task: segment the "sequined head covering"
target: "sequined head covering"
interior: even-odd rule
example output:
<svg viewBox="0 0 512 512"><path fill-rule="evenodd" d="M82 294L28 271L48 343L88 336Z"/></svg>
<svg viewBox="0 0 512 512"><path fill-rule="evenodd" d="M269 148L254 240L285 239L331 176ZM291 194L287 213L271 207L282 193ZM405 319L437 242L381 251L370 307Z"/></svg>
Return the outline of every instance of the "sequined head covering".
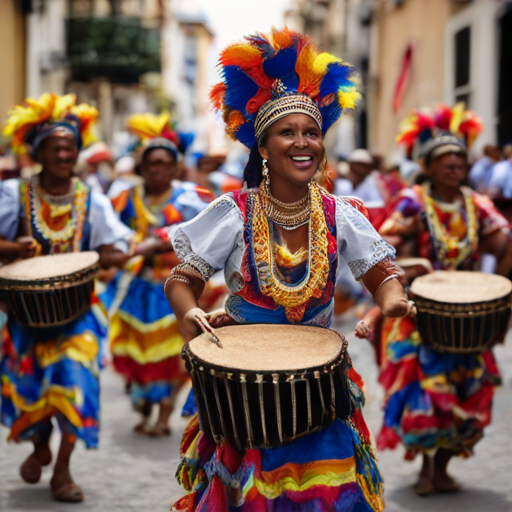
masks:
<svg viewBox="0 0 512 512"><path fill-rule="evenodd" d="M49 137L62 137L72 139L79 150L97 140L94 127L98 117L98 110L86 104L76 104L76 96L72 94L61 96L51 93L45 93L38 100L30 98L26 99L23 104L15 106L8 114L8 118L3 130L4 135L11 138L11 147L14 153L23 154L31 149L33 157L37 159L37 150L43 141Z"/></svg>
<svg viewBox="0 0 512 512"><path fill-rule="evenodd" d="M252 149L256 142L260 145L268 128L276 121L288 115L297 113L306 114L314 119L324 134L345 110L353 109L360 96L356 89L353 67L328 53L321 53L309 37L289 30L285 26L283 30L272 29L271 35L259 34L246 37L246 41L230 45L221 53L219 63L223 81L213 87L210 96L213 109L223 114L228 135Z"/></svg>
<svg viewBox="0 0 512 512"><path fill-rule="evenodd" d="M424 158L431 160L448 152L459 152L464 153L473 143L483 129L483 122L474 112L465 109L465 103L459 102L452 108L445 105L439 105L434 110L422 109L412 111L410 115L400 123L399 132L396 141L405 148L409 158L414 159Z"/></svg>

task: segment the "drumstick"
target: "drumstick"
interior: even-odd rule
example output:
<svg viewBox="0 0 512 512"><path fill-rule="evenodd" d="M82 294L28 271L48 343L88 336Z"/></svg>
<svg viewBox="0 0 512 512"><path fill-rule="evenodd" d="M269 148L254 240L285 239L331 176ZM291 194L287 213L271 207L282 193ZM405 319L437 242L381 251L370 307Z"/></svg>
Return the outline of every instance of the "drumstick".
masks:
<svg viewBox="0 0 512 512"><path fill-rule="evenodd" d="M210 334L210 335L219 348L223 348L221 341L215 332L215 331L207 321L198 316L195 317L195 318L198 324L202 331L206 334Z"/></svg>

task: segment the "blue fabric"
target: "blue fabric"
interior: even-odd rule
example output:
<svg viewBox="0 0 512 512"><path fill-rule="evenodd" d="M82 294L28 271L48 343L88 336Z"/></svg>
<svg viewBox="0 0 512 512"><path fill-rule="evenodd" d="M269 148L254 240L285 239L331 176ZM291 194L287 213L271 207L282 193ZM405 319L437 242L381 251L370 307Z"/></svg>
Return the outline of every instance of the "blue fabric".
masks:
<svg viewBox="0 0 512 512"><path fill-rule="evenodd" d="M87 366L63 354L54 362L45 367L39 365L36 355L37 345L55 341L61 344L73 336L91 335L89 342L98 344L100 338L106 334L104 327L98 322L92 312L89 311L78 319L62 326L41 329L29 328L20 324L14 318L9 321L9 332L19 357L15 359L8 356L4 357L0 364L0 374L16 387L17 393L29 403L36 403L45 393L50 386L59 386L72 391L79 390L81 403L71 403L84 422L83 428L78 428L70 423L60 412L56 415L61 428L83 440L88 448L96 448L98 444L98 429L100 403L98 374L100 352L98 347L98 357ZM9 396L2 396L0 420L5 426L10 427L21 417L21 412L17 410ZM21 440L27 440L47 426L45 420L32 426L21 434ZM22 371L19 366L25 363L30 360L31 371Z"/></svg>
<svg viewBox="0 0 512 512"><path fill-rule="evenodd" d="M352 431L345 423L337 418L330 426L307 436L299 439L288 445L261 450L262 471L272 471L288 463L304 464L314 461L335 459L342 460L354 457L354 443Z"/></svg>
<svg viewBox="0 0 512 512"><path fill-rule="evenodd" d="M165 295L162 284L155 284L145 280L140 277L135 277L131 283L128 292L121 305L120 310L124 311L141 321L145 323L151 323L170 315L174 314ZM101 299L107 309L111 307L113 301L116 295L118 284L122 275L120 272L114 280L110 282L105 292L101 295Z"/></svg>
<svg viewBox="0 0 512 512"><path fill-rule="evenodd" d="M190 417L194 416L197 412L197 405L193 389L191 389L182 410L182 416L185 417Z"/></svg>

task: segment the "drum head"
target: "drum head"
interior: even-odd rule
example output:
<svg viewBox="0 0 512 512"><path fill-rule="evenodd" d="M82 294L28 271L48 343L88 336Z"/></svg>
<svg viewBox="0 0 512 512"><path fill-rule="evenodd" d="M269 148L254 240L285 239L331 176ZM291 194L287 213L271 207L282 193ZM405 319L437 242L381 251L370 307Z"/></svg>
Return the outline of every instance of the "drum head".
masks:
<svg viewBox="0 0 512 512"><path fill-rule="evenodd" d="M188 347L193 356L209 364L228 369L235 369L241 372L246 371L258 371L262 372L296 370L325 366L338 357L343 347L343 338L335 330L310 326L277 325L271 324L250 324L224 327L215 330L222 343L223 348L219 348L212 340L211 335L203 334L191 341Z"/></svg>
<svg viewBox="0 0 512 512"><path fill-rule="evenodd" d="M416 278L411 285L411 292L415 295L427 299L439 302L453 304L475 303L495 300L511 294L512 290L512 284L510 280L501 276L479 272L457 271L435 271L435 272Z"/></svg>
<svg viewBox="0 0 512 512"><path fill-rule="evenodd" d="M0 268L0 279L12 281L37 281L43 279L48 279L61 277L73 274L84 270L97 264L99 257L98 253L93 251L87 251L89 252L71 253L37 257L19 261Z"/></svg>

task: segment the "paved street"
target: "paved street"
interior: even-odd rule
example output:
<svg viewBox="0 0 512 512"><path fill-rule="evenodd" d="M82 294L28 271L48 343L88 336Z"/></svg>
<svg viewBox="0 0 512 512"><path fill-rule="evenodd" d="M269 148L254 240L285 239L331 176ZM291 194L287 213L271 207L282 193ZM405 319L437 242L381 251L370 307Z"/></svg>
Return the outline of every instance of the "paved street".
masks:
<svg viewBox="0 0 512 512"><path fill-rule="evenodd" d="M177 414L173 417L174 436L169 440L141 438L130 431L138 417L131 411L120 379L108 369L102 373L103 413L100 450L86 452L81 446L73 460L72 470L77 482L82 486L86 495L85 503L78 505L56 504L49 499L48 483L51 473L46 469L41 484L30 486L23 484L18 475L18 467L31 449L28 445L6 445L6 429L0 429L0 511L18 512L35 511L131 512L165 512L173 501L182 494L174 479L180 435L185 423ZM420 462L409 463L402 460L403 451L380 453L380 465L386 480L387 512L400 512L460 511L469 512L510 512L512 508L512 486L509 481L512 467L512 337L508 336L508 345L496 348L497 359L504 377L504 387L497 392L493 426L486 430L486 438L478 445L475 457L469 460L457 460L452 463L452 472L464 485L464 490L456 495L439 495L418 499L411 489ZM351 353L356 368L362 373L367 385L368 403L365 414L374 435L378 430L381 419L380 408L382 393L376 382L376 373L371 346L365 341L351 340ZM343 330L350 333L353 322L348 322Z"/></svg>

